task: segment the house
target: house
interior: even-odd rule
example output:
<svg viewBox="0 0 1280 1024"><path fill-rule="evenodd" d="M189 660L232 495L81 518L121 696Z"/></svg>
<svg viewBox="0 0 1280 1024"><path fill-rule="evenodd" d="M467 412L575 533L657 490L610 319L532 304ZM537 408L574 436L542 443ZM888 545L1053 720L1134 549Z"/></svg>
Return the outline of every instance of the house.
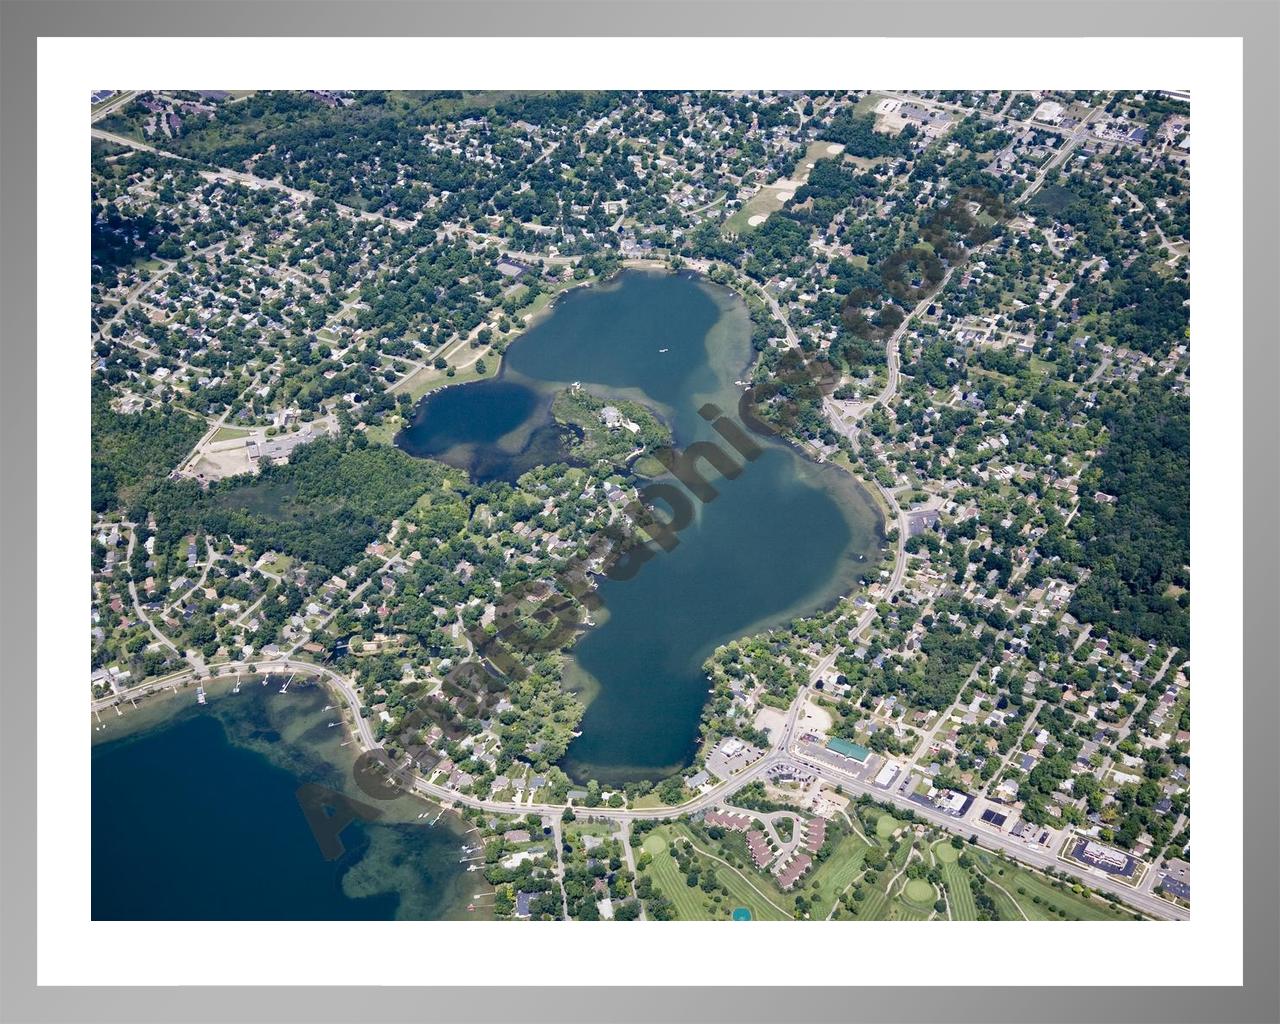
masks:
<svg viewBox="0 0 1280 1024"><path fill-rule="evenodd" d="M717 811L708 811L704 817L704 823L709 826L718 826L732 831L747 832L751 825L751 821L745 815L728 814Z"/></svg>
<svg viewBox="0 0 1280 1024"><path fill-rule="evenodd" d="M515 899L515 916L522 918L529 918L531 915L531 904L534 894L522 891L517 891Z"/></svg>

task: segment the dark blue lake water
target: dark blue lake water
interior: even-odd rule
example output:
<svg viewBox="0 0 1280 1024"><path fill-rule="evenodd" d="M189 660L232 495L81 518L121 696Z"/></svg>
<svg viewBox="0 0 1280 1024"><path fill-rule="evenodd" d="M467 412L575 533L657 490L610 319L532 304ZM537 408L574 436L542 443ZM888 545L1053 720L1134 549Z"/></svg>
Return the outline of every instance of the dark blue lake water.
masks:
<svg viewBox="0 0 1280 1024"><path fill-rule="evenodd" d="M92 911L94 920L357 920L467 918L466 905L486 883L459 863L462 833L447 817L431 828L416 817L429 806L410 798L379 805L385 815L374 823L351 822L339 835L345 851L336 860L326 860L298 802L298 787L307 781L359 796L348 784L351 758L344 728L327 726L336 716L323 689L302 689L280 694L277 685L251 685L198 707L190 690L181 695L182 709L119 738L95 743L92 761ZM106 714L107 733L125 730L125 722Z"/></svg>
<svg viewBox="0 0 1280 1024"><path fill-rule="evenodd" d="M855 587L858 576L880 556L884 526L874 501L851 476L836 466L816 464L785 443L757 437L765 452L732 480L708 471L718 496L706 503L694 500L695 517L672 552L655 555L631 580L603 580L600 589L605 611L576 647L567 679L589 701L578 739L571 745L564 766L574 778L614 783L665 776L687 764L694 751L708 686L701 665L720 643L823 608ZM659 412L671 426L677 449L703 439L728 447L698 411L707 401L734 412L753 357L747 308L735 293L690 274L626 271L605 285L573 290L559 298L549 314L508 348L500 377L446 389L425 397L396 443L414 455L436 457L468 469L477 479L514 478L532 466L563 459L549 410L554 393L575 381L602 397L634 398Z"/></svg>

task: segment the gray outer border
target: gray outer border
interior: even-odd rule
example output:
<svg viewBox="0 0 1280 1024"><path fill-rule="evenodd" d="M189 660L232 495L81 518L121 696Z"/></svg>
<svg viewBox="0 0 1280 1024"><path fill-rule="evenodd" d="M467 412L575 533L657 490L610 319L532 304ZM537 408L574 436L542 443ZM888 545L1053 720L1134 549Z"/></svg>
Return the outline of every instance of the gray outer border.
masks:
<svg viewBox="0 0 1280 1024"><path fill-rule="evenodd" d="M7 1020L226 1020L335 1021L356 1019L508 1021L780 1020L1021 1021L1275 1021L1280 1019L1278 976L1278 794L1274 755L1278 714L1277 538L1280 367L1275 290L1280 223L1276 193L1280 12L1275 0L1057 2L788 2L785 26L774 3L699 1L623 5L603 0L532 2L256 2L152 3L130 0L37 3L0 0L0 152L4 160L0 189L4 344L0 352L0 431L3 456L2 605L0 612L6 680L0 738L3 850L0 1018ZM589 989L344 988L36 988L34 875L35 594L35 450L30 440L35 414L35 40L40 36L146 36L755 35L910 36L916 28L931 36L1069 36L1098 35L1243 37L1245 113L1245 479L1244 546L1245 738L1254 758L1244 776L1244 987L1176 988L1149 977L1150 988L918 988L907 998L893 988L618 988L592 995ZM1088 972L1087 951L1071 969ZM998 954L1002 937L993 929L992 954Z"/></svg>

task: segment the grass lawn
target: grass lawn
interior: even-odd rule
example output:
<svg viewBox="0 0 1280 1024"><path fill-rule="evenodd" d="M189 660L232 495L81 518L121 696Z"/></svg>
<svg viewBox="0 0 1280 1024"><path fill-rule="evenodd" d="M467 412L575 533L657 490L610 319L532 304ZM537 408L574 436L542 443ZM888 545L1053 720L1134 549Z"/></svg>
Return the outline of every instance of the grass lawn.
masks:
<svg viewBox="0 0 1280 1024"><path fill-rule="evenodd" d="M903 896L911 902L922 906L930 904L936 900L936 895L933 887L927 880L914 878L908 880L904 888Z"/></svg>
<svg viewBox="0 0 1280 1024"><path fill-rule="evenodd" d="M656 885L673 904L676 917L683 920L697 920L703 917L699 890L690 893L669 851L667 839L656 831L651 831L644 840L642 849L653 858L647 870Z"/></svg>
<svg viewBox="0 0 1280 1024"><path fill-rule="evenodd" d="M881 815L876 824L876 834L879 839L885 840L890 839L901 823L891 814L886 813Z"/></svg>
<svg viewBox="0 0 1280 1024"><path fill-rule="evenodd" d="M859 100L854 109L857 115L862 116L874 112L875 107L881 100L885 98L884 94L874 92Z"/></svg>
<svg viewBox="0 0 1280 1024"><path fill-rule="evenodd" d="M833 143L829 140L819 140L809 144L804 154L799 160L792 172L791 179L803 182L806 181L812 169L809 165L813 164L822 159L840 159L844 148L842 144ZM834 153L829 152L829 148L833 146L839 146L838 152Z"/></svg>
<svg viewBox="0 0 1280 1024"><path fill-rule="evenodd" d="M997 888L993 882L988 884L987 891L994 903L1001 920L1022 921L1024 917L1017 904L1012 897L1001 891L1003 887L1003 880L1001 880L1001 888ZM954 904L952 910L953 916L957 916Z"/></svg>
<svg viewBox="0 0 1280 1024"><path fill-rule="evenodd" d="M268 572L280 575L284 574L293 564L293 557L283 554L276 554L262 563L262 568Z"/></svg>
<svg viewBox="0 0 1280 1024"><path fill-rule="evenodd" d="M916 907L900 899L894 901L890 906L886 919L892 921L918 921L925 920L932 914L932 908L926 909Z"/></svg>
<svg viewBox="0 0 1280 1024"><path fill-rule="evenodd" d="M1132 911L1117 909L1104 900L1075 893L1069 887L1064 891L1056 889L1048 879L1032 871L988 857L983 859L984 872L990 880L1004 888L1030 920L1072 920L1099 921L1132 920ZM990 890L1000 904L999 894L992 886ZM1064 919L1058 912L1059 908L1067 913ZM1003 868L1004 875L997 873ZM1040 903L1034 902L1038 895Z"/></svg>
<svg viewBox="0 0 1280 1024"><path fill-rule="evenodd" d="M566 837L571 836L591 835L603 838L612 838L617 836L617 827L610 822L590 822L576 821L565 825L564 830Z"/></svg>
<svg viewBox="0 0 1280 1024"><path fill-rule="evenodd" d="M543 311L551 302L555 296L554 292L543 291L538 294L531 303L518 309L515 318L522 321Z"/></svg>
<svg viewBox="0 0 1280 1024"><path fill-rule="evenodd" d="M912 842L903 840L905 841L901 841L898 849L891 859L891 862L895 868L901 869L905 866L912 852Z"/></svg>
<svg viewBox="0 0 1280 1024"><path fill-rule="evenodd" d="M248 436L252 432L248 429L225 426L221 426L214 434L211 441L216 442L231 440Z"/></svg>
<svg viewBox="0 0 1280 1024"><path fill-rule="evenodd" d="M961 853L949 841L945 841L935 845L933 849L934 854L938 861L944 864L957 862Z"/></svg>
<svg viewBox="0 0 1280 1024"><path fill-rule="evenodd" d="M394 395L406 393L416 402L430 392L449 385L462 383L493 376L495 371L491 368L489 373L481 374L475 371L473 366L457 372L453 377L447 377L445 370L437 370L429 366L416 371L397 383L389 392Z"/></svg>
<svg viewBox="0 0 1280 1024"><path fill-rule="evenodd" d="M653 831L644 841L643 848L653 859L649 869L655 884L672 903L677 920L710 920L714 915L708 912L706 896L699 887L689 887L669 851L667 839Z"/></svg>
<svg viewBox="0 0 1280 1024"><path fill-rule="evenodd" d="M387 445L392 444L396 435L404 424L403 419L397 414L389 412L384 415L381 423L371 426L365 431L365 435L370 443Z"/></svg>
<svg viewBox="0 0 1280 1024"><path fill-rule="evenodd" d="M737 869L710 856L711 852L684 826L677 826L675 832L682 838L690 839L698 851L703 855L702 864L715 866L717 879L729 892L728 900L736 905L747 906L756 920L784 920L792 919L785 898L775 890L773 884L762 876L750 877L746 871Z"/></svg>
<svg viewBox="0 0 1280 1024"><path fill-rule="evenodd" d="M778 197L781 192L792 192L790 188L779 189L771 185L764 185L744 205L726 220L723 230L725 234L741 234L753 230L764 221L752 224L750 219L756 216L767 217L784 206L784 201Z"/></svg>

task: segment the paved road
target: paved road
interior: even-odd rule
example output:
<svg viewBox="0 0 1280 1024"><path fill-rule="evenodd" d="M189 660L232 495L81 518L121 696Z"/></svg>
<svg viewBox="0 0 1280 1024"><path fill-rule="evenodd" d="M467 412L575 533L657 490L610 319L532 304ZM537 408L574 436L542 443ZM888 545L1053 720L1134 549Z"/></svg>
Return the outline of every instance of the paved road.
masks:
<svg viewBox="0 0 1280 1024"><path fill-rule="evenodd" d="M798 710L804 698L803 690L792 710L785 735L787 746L770 752L755 763L684 804L654 808L576 808L582 815L623 823L635 820L662 819L697 813L726 802L733 793L767 773L775 764L800 764L825 781L913 811L919 817L952 832L971 831L985 848L1003 851L1017 860L1041 868L1051 867L1077 877L1092 888L1112 892L1137 909L1153 917L1186 919L1190 912L1146 892L1142 892L1057 859L1055 852L1027 846L1005 835L978 828L972 823L917 804L894 791L886 792L826 764L812 760L795 749L793 736ZM250 663L260 672L295 672L320 678L337 690L349 707L357 738L364 749L372 751L377 745L366 719L359 714L360 701L347 678L326 666L287 658L249 662L233 662L209 668L210 675L217 678L248 673ZM518 816L534 813L560 816L567 804L530 804L489 800L457 792L413 775L408 781L414 790L441 803ZM170 688L195 677L193 673L184 673L160 682L156 681L92 702L95 713L127 699ZM831 654L814 669L813 679L823 664L835 661Z"/></svg>
<svg viewBox="0 0 1280 1024"><path fill-rule="evenodd" d="M125 105L137 95L137 91L125 91L111 98L99 109L91 113L91 123L95 123L113 113Z"/></svg>
<svg viewBox="0 0 1280 1024"><path fill-rule="evenodd" d="M1016 861L1043 869L1051 868L1074 876L1094 890L1110 892L1132 907L1151 917L1170 919L1186 919L1190 915L1186 909L1132 887L1058 859L1056 851L1024 843L1007 835L981 827L975 823L914 802L894 789L887 791L875 788L872 784L820 762L812 760L792 749L789 760L810 770L828 782L841 785L846 792L864 793L883 803L888 803L912 811L916 816L953 833L976 835L980 847L1005 853Z"/></svg>
<svg viewBox="0 0 1280 1024"><path fill-rule="evenodd" d="M182 656L180 652L169 638L160 631L143 609L137 591L135 582L131 575L128 582L128 588L133 604L134 610L140 619L157 639L173 653ZM129 538L125 558L126 564L130 564L136 543L136 527L129 526Z"/></svg>
<svg viewBox="0 0 1280 1024"><path fill-rule="evenodd" d="M1035 180L1030 187L1015 200L1015 205L1023 205L1040 189L1049 171L1064 164L1070 154L1087 135L1090 126L1101 108L1095 107L1084 118L1054 154L1041 168Z"/></svg>
<svg viewBox="0 0 1280 1024"><path fill-rule="evenodd" d="M273 179L265 179L249 173L226 168L207 169L203 168L198 171L206 180L243 184L252 187L280 191L302 201L311 202L318 198L313 192L291 187ZM152 152L170 159L189 162L188 158L160 149L150 144L95 128L90 133L95 137L143 151ZM394 218L377 212L361 211L339 204L336 208L341 212L359 219L386 223L400 230L406 230L414 227L415 221Z"/></svg>

